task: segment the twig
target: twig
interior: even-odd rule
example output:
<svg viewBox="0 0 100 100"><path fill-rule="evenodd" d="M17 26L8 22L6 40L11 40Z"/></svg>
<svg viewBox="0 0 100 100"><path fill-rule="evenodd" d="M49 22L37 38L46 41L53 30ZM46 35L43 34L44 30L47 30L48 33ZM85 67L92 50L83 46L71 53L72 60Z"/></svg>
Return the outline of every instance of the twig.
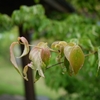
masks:
<svg viewBox="0 0 100 100"><path fill-rule="evenodd" d="M97 53L97 51L93 51L95 52L92 52L88 54L85 55L85 57L90 56L96 53Z"/></svg>
<svg viewBox="0 0 100 100"><path fill-rule="evenodd" d="M63 63L65 62L60 62L58 63L57 63L47 67L48 70L50 68L58 65Z"/></svg>

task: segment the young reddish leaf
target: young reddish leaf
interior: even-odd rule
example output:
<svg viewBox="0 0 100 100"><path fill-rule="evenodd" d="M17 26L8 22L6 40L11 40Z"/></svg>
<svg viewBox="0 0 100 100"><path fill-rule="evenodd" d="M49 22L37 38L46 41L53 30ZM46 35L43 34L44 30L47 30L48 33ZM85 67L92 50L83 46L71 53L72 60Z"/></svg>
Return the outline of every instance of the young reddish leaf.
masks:
<svg viewBox="0 0 100 100"><path fill-rule="evenodd" d="M41 52L41 57L43 62L47 65L49 64L49 60L51 55L50 54L50 50L47 48L43 48Z"/></svg>
<svg viewBox="0 0 100 100"><path fill-rule="evenodd" d="M38 72L41 77L45 77L44 76L41 66L42 68L42 64L41 53L41 49L37 47L33 47L31 51L30 50L29 58L32 62L33 64L32 69L37 70L35 71L39 71Z"/></svg>
<svg viewBox="0 0 100 100"><path fill-rule="evenodd" d="M22 77L22 73L21 73L19 68L16 62L15 57L13 51L14 46L17 44L20 44L17 42L13 42L10 47L10 59L15 68Z"/></svg>
<svg viewBox="0 0 100 100"><path fill-rule="evenodd" d="M18 40L20 44L21 42L24 46L24 50L21 56L17 58L20 58L28 54L29 50L29 45L27 40L23 37L18 37Z"/></svg>
<svg viewBox="0 0 100 100"><path fill-rule="evenodd" d="M39 77L37 76L44 77L44 73L43 73L46 68L48 61L49 63L50 54L49 47L48 49L47 43L41 42L38 44L34 47L33 47L31 51L30 50L29 59L33 62L31 64L31 68L34 69L34 73L36 73L35 76L36 81Z"/></svg>
<svg viewBox="0 0 100 100"><path fill-rule="evenodd" d="M46 66L49 64L49 60L51 56L49 46L48 48L47 43L41 42L35 47L37 47L41 49L40 53L41 51L41 58L44 64L45 62Z"/></svg>

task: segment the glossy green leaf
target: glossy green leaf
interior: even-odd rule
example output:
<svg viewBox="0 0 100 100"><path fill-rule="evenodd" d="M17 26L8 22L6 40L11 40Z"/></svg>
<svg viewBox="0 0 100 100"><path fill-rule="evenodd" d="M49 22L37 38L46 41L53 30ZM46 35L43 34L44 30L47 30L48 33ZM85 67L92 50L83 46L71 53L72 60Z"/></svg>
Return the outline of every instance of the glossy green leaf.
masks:
<svg viewBox="0 0 100 100"><path fill-rule="evenodd" d="M84 61L84 56L83 52L79 46L75 46L71 51L69 58L70 65L71 65L75 74L77 74L79 70L79 68L80 70L83 65Z"/></svg>
<svg viewBox="0 0 100 100"><path fill-rule="evenodd" d="M69 61L69 58L71 51L75 45L74 43L68 43L67 46L65 46L64 50L64 54L68 61Z"/></svg>
<svg viewBox="0 0 100 100"><path fill-rule="evenodd" d="M79 46L72 43L68 44L64 49L64 52L65 56L69 62L70 64L70 69L74 72L72 73L77 74L79 70L83 65L84 61L84 56L83 52Z"/></svg>

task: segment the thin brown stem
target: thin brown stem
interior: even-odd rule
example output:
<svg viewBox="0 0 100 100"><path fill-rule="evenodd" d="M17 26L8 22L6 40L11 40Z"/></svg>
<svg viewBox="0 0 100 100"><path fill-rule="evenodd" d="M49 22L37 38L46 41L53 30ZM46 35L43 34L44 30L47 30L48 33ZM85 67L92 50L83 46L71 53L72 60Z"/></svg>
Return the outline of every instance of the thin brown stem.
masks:
<svg viewBox="0 0 100 100"><path fill-rule="evenodd" d="M58 63L57 63L47 67L48 70L50 68L61 64L65 62L60 62Z"/></svg>
<svg viewBox="0 0 100 100"><path fill-rule="evenodd" d="M90 53L85 55L85 57L90 56L98 52L96 51L94 51Z"/></svg>

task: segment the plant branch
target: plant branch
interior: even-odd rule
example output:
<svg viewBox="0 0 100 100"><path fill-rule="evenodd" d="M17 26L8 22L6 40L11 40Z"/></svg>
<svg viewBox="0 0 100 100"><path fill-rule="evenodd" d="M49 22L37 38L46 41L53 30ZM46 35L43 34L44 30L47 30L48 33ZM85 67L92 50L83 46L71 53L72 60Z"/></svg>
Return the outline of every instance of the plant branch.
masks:
<svg viewBox="0 0 100 100"><path fill-rule="evenodd" d="M65 62L60 62L58 63L57 63L47 67L48 70L50 68L61 64Z"/></svg>
<svg viewBox="0 0 100 100"><path fill-rule="evenodd" d="M94 51L90 53L85 55L85 57L90 56L98 52L96 51Z"/></svg>

